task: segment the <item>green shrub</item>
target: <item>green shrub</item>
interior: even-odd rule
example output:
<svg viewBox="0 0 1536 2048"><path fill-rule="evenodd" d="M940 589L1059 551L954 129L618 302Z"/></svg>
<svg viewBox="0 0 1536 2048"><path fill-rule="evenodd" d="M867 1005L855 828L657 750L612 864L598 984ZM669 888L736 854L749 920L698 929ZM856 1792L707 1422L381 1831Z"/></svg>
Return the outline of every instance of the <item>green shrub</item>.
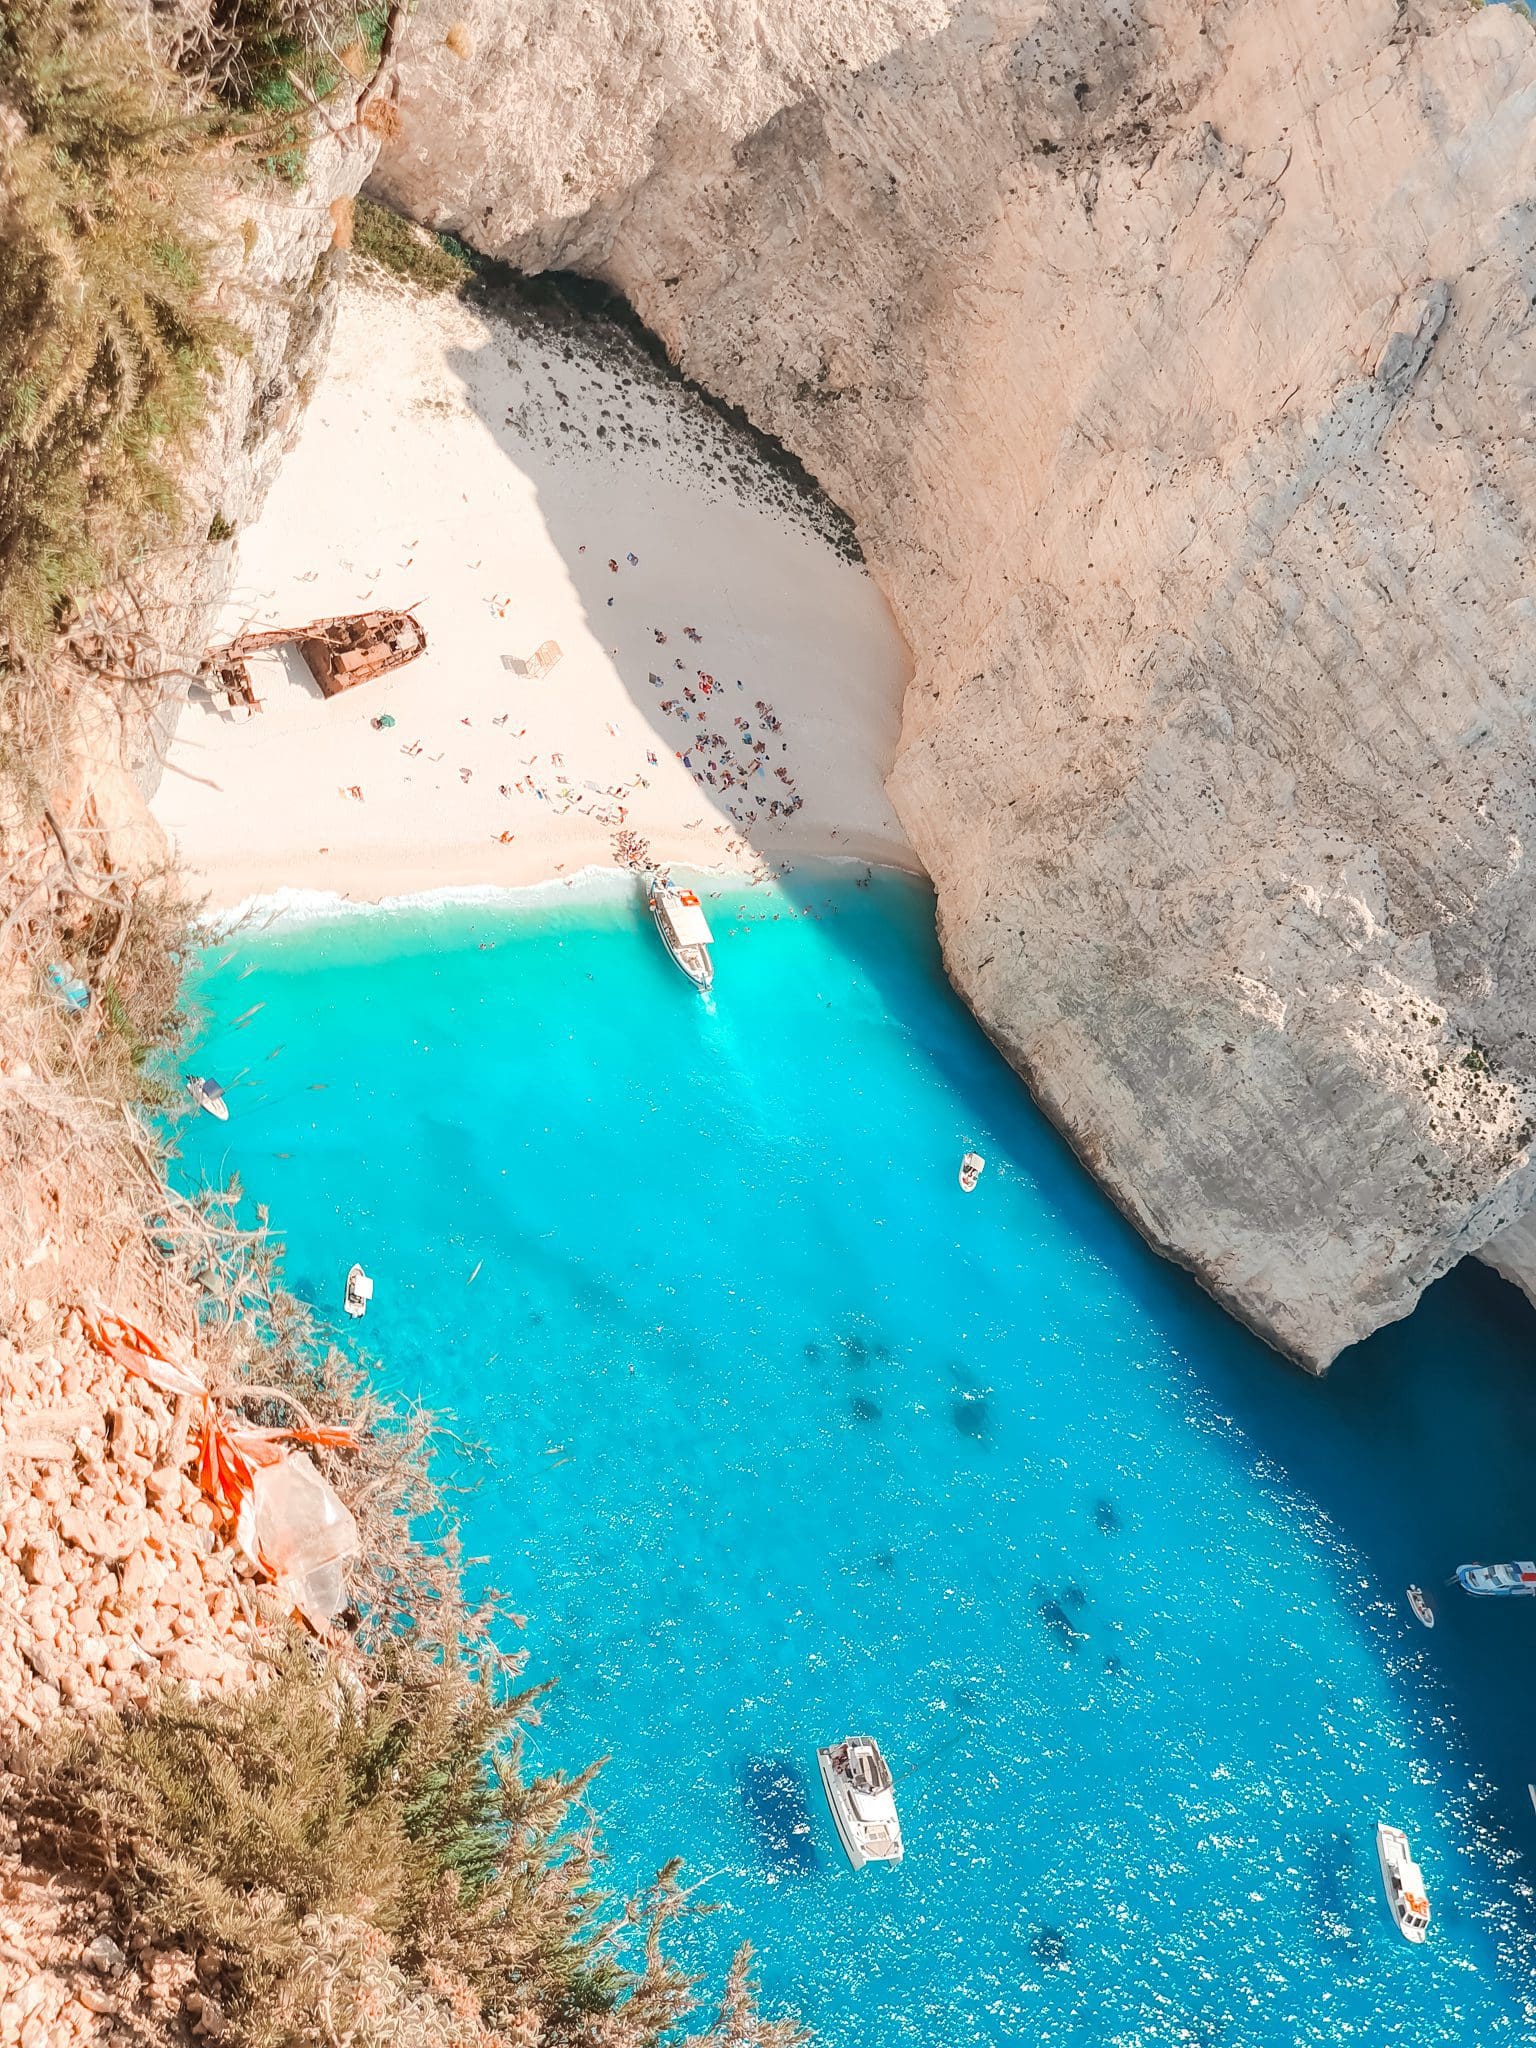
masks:
<svg viewBox="0 0 1536 2048"><path fill-rule="evenodd" d="M137 28L135 15L104 0L18 0L0 10L0 502L0 672L42 654L72 595L109 581L175 526L179 503L174 477L185 445L203 422L220 352L241 340L208 306L197 224L207 216L210 186L229 175L211 147L231 138L271 172L299 182L313 118L305 100L322 100L343 82L347 66L365 73L380 47L385 14L327 0L218 0L182 74L171 71Z"/></svg>
<svg viewBox="0 0 1536 2048"><path fill-rule="evenodd" d="M304 101L292 82L295 77L313 98L322 99L338 86L354 52L359 72L370 67L381 47L388 14L384 8L359 8L345 0L214 0L208 16L217 54L208 74L212 90L223 105L248 111L298 112Z"/></svg>
<svg viewBox="0 0 1536 2048"><path fill-rule="evenodd" d="M350 74L360 79L370 71L381 47L388 14L383 8L359 8L345 0L213 0L207 20L211 49L198 51L199 77L218 106L237 116L227 127L249 147L267 172L295 186L302 184L312 125L311 104L329 98Z"/></svg>
<svg viewBox="0 0 1536 2048"><path fill-rule="evenodd" d="M429 233L390 209L361 196L356 205L353 238L354 251L433 293L460 289L473 273L473 264L465 247L449 236Z"/></svg>
<svg viewBox="0 0 1536 2048"><path fill-rule="evenodd" d="M200 253L188 225L204 212L207 181L201 138L162 66L104 0L24 0L0 13L0 186L6 194L0 250L0 662L40 652L70 594L106 580L171 523L177 501L168 461L205 417L207 380L231 331L204 304Z"/></svg>
<svg viewBox="0 0 1536 2048"><path fill-rule="evenodd" d="M111 1876L120 1933L194 1952L244 2048L313 2040L398 2041L409 2016L412 2040L473 2040L467 2021L533 2030L533 2039L569 2048L654 2048L694 2006L692 1982L661 1957L663 1931L686 1905L670 1867L637 1905L612 1916L595 1884L591 1831L566 1822L588 1779L521 1778L516 1731L535 1695L494 1700L489 1679L400 1650L366 1690L351 1691L304 1645L294 1645L265 1688L232 1704L196 1703L171 1693L151 1712L107 1719L23 1760L18 1801L23 1840L32 1858ZM744 1958L737 1961L718 2024L695 2038L698 2048L795 2048L801 2030L757 2018Z"/></svg>

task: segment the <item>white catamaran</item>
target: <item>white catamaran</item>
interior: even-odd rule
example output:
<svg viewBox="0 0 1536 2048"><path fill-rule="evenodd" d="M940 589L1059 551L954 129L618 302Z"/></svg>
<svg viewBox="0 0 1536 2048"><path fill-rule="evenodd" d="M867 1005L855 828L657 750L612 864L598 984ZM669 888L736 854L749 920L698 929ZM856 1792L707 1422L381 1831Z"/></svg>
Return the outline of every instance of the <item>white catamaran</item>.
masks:
<svg viewBox="0 0 1536 2048"><path fill-rule="evenodd" d="M712 943L712 935L696 892L673 884L663 873L652 876L648 897L649 908L669 953L677 965L702 992L712 986L713 971L709 948Z"/></svg>
<svg viewBox="0 0 1536 2048"><path fill-rule="evenodd" d="M855 1871L871 1860L899 1862L903 1853L900 1825L896 1812L891 1773L874 1739L852 1736L837 1744L817 1751L822 1781L839 1837Z"/></svg>

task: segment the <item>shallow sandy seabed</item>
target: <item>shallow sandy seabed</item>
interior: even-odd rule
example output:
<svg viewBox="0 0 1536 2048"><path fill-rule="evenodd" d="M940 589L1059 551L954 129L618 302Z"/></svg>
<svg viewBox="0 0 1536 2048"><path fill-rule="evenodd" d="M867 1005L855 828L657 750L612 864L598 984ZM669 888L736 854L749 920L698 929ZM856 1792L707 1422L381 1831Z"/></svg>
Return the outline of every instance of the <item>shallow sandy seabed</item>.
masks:
<svg viewBox="0 0 1536 2048"><path fill-rule="evenodd" d="M263 516L240 540L240 574L222 634L416 600L430 646L416 664L326 701L294 648L251 659L261 715L238 721L197 693L183 714L154 807L187 867L219 906L293 887L373 900L418 890L560 879L615 860L615 831L640 834L658 858L734 871L824 853L917 867L884 791L910 664L875 584L836 549L770 463L699 398L665 377L615 329L559 329L419 296L364 275L345 290L330 365ZM563 658L539 681L517 676L509 665L553 638ZM801 807L774 817L756 796Z"/></svg>

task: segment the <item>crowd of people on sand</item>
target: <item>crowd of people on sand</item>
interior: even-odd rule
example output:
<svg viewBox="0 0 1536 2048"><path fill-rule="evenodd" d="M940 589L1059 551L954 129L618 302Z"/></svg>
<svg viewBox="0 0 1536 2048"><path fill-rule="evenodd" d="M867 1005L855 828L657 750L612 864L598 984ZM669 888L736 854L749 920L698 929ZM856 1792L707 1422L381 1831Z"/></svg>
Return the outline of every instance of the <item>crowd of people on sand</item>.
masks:
<svg viewBox="0 0 1536 2048"><path fill-rule="evenodd" d="M647 672L651 688L673 692L657 700L661 712L682 722L687 729L673 753L701 790L719 798L738 827L750 828L767 817L788 818L804 805L788 762L788 743L772 704L758 696L749 707L733 693L745 693L745 680L735 677L731 690L711 672L693 665L693 657L673 653L671 673ZM704 646L704 635L696 625L686 623L677 631L692 647ZM672 635L662 626L646 625L655 647L671 647ZM618 557L608 557L607 569L613 575L623 574ZM639 557L628 551L623 559L629 568L639 568ZM616 598L609 596L607 606L613 609Z"/></svg>
<svg viewBox="0 0 1536 2048"><path fill-rule="evenodd" d="M613 835L612 848L617 865L633 872L644 873L653 869L655 864L649 844L642 835L625 827Z"/></svg>
<svg viewBox="0 0 1536 2048"><path fill-rule="evenodd" d="M786 761L773 762L774 749L787 756L788 743L777 737L783 729L770 704L761 698L754 700L755 722L739 711L732 714L730 732L711 721L712 710L723 720L726 702L722 685L708 671L695 670L698 688L684 683L680 694L660 699L659 709L689 726L685 746L674 751L697 783L719 796L738 825L749 826L763 817L789 817L803 806ZM654 688L668 688L665 678L651 671L648 679ZM767 781L771 761L773 779L783 785L782 793L773 792ZM734 688L744 691L745 685L738 678ZM697 724L705 725L702 733L690 729ZM708 700L720 697L719 707Z"/></svg>
<svg viewBox="0 0 1536 2048"><path fill-rule="evenodd" d="M691 622L673 630L690 648L688 658L672 654L673 673L647 672L659 712L685 726L673 754L703 794L732 821L715 825L722 860L742 864L754 884L766 883L771 871L750 842L749 833L767 819L789 818L802 808L781 720L766 697L745 698L746 680L734 677L729 685L695 663L692 649L704 647L705 634ZM630 812L638 794L653 785L647 770L660 766L655 747L645 747L643 769L638 762L627 776L605 781L576 775L560 751L516 757L517 774L497 784L499 797L546 803L555 814L575 813L614 832L616 849L631 842L643 850L646 843L631 831ZM419 737L402 741L399 753L432 768L445 761L447 749L427 754ZM639 556L628 551L605 559L607 571L616 577L640 567ZM489 720L511 742L527 738L527 725L510 730L511 710ZM483 758L475 765L458 766L459 781L468 787L478 774L496 774ZM653 646L671 648L675 633L649 623L645 629ZM363 786L354 783L337 791L346 800L365 801ZM494 834L495 844L512 844L517 833L509 828ZM491 608L504 617L511 600L493 599ZM392 716L371 721L377 731L394 725ZM609 736L620 738L621 726L608 719ZM650 865L647 849L642 860L623 860L624 865ZM476 722L462 715L459 724L470 729ZM620 649L608 650L617 664Z"/></svg>

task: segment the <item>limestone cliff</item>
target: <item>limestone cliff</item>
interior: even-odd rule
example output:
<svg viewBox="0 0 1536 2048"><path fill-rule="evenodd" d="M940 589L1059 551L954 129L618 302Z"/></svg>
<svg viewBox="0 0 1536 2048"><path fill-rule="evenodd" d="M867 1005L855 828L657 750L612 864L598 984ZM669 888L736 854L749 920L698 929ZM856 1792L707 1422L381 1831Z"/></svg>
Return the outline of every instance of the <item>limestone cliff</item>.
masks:
<svg viewBox="0 0 1536 2048"><path fill-rule="evenodd" d="M1521 1214L1536 1191L1531 842L1533 305L1536 301L1536 37L1522 15L1450 0L1368 0L1344 9L1273 0L1049 0L978 12L907 0L869 7L777 0L730 12L668 0L514 9L504 0L426 0L403 71L403 128L380 165L383 190L410 211L520 265L580 267L622 288L687 371L786 440L850 512L916 659L892 794L938 889L945 956L959 988L1089 1165L1149 1236L1276 1345L1310 1366L1409 1309L1424 1285Z"/></svg>

